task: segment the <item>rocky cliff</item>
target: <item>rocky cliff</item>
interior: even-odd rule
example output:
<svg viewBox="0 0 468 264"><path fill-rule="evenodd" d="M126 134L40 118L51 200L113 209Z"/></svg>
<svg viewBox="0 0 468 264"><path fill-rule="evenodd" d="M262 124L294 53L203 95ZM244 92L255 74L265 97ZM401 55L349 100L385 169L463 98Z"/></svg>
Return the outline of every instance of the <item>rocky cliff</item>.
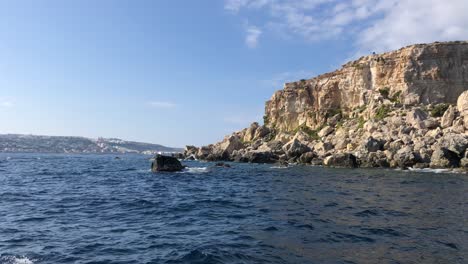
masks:
<svg viewBox="0 0 468 264"><path fill-rule="evenodd" d="M222 142L200 148L188 147L185 152L187 157L211 160L230 160L252 162L293 162L320 165L356 167L418 167L451 168L468 166L468 154L466 150L468 143L468 41L410 45L397 51L367 56L346 64L339 70L309 79L285 84L284 89L276 92L266 104L263 127L254 122L250 127L226 137Z"/></svg>
<svg viewBox="0 0 468 264"><path fill-rule="evenodd" d="M375 103L382 91L387 99L400 102L405 105L445 103L455 103L458 97L468 86L468 42L452 42L448 43L421 44L406 47L399 50L382 54L366 56L346 64L339 70L318 76L309 80L303 80L285 84L284 89L276 92L266 104L265 115L265 123L271 127L286 131L291 131L303 124L313 128L317 127L323 124L326 118L338 112L348 116L356 108Z"/></svg>

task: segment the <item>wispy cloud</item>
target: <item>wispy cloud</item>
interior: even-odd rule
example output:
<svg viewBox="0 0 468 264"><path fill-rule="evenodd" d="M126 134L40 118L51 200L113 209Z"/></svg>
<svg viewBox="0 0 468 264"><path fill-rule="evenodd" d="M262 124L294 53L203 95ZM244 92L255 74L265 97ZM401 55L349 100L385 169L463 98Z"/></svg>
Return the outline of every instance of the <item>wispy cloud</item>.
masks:
<svg viewBox="0 0 468 264"><path fill-rule="evenodd" d="M152 101L148 103L149 106L155 108L173 108L177 106L175 103L163 101Z"/></svg>
<svg viewBox="0 0 468 264"><path fill-rule="evenodd" d="M357 50L364 52L374 51L379 52L397 48L408 44L437 41L468 39L468 17L465 12L468 8L468 0L451 0L447 1L433 0L354 0L350 1L334 0L225 0L225 9L246 19L251 16L256 18L257 28L260 32L274 32L287 37L301 38L307 41L319 41L347 37L351 39ZM258 23L260 17L264 19ZM250 12L242 12L246 9Z"/></svg>
<svg viewBox="0 0 468 264"><path fill-rule="evenodd" d="M5 108L10 108L14 106L14 105L13 101L6 99L4 99L0 98L0 107Z"/></svg>
<svg viewBox="0 0 468 264"><path fill-rule="evenodd" d="M245 41L246 45L250 48L256 48L258 44L259 38L262 33L262 32L258 27L254 26L248 26L246 32L246 36Z"/></svg>

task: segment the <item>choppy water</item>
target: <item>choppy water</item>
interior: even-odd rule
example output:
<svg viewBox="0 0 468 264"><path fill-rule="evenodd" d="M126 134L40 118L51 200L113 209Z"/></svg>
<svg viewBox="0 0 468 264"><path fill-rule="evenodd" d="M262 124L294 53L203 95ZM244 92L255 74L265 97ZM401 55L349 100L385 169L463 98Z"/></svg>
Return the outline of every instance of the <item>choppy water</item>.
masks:
<svg viewBox="0 0 468 264"><path fill-rule="evenodd" d="M419 172L401 172L381 169L367 170L328 169L297 166L284 169L265 165L233 164L231 169L213 168L211 163L188 162L189 170L181 174L150 174L148 157L136 155L121 156L120 161L109 155L0 154L0 263L34 264L39 263L468 263L468 179L467 175Z"/></svg>

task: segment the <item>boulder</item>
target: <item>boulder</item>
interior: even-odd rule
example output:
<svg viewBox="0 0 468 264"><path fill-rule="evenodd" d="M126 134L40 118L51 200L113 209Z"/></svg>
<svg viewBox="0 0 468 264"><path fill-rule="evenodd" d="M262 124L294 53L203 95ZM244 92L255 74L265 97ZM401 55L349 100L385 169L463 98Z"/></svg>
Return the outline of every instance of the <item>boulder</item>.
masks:
<svg viewBox="0 0 468 264"><path fill-rule="evenodd" d="M467 115L468 113L468 90L466 91L465 91L458 97L457 102L457 108L459 112L463 115Z"/></svg>
<svg viewBox="0 0 468 264"><path fill-rule="evenodd" d="M388 162L386 154L382 151L375 151L377 152L372 152L368 153L366 157L363 157L359 159L361 168L362 167L389 167L389 162Z"/></svg>
<svg viewBox="0 0 468 264"><path fill-rule="evenodd" d="M339 153L337 154L333 154L329 156L328 156L324 159L323 164L326 166L333 167L354 168L358 167L357 159L354 155L347 153Z"/></svg>
<svg viewBox="0 0 468 264"><path fill-rule="evenodd" d="M430 167L435 168L452 168L459 167L460 163L460 157L454 152L446 148L437 148L433 153L431 159Z"/></svg>
<svg viewBox="0 0 468 264"><path fill-rule="evenodd" d="M461 156L464 153L468 146L468 136L462 134L448 133L443 136L437 141L437 145L442 148L445 148Z"/></svg>
<svg viewBox="0 0 468 264"><path fill-rule="evenodd" d="M318 136L320 137L324 137L328 135L334 131L334 130L331 126L327 126L325 127L318 132Z"/></svg>
<svg viewBox="0 0 468 264"><path fill-rule="evenodd" d="M364 145L366 150L369 152L375 152L381 150L383 150L384 143L383 142L372 137L369 137L366 141Z"/></svg>
<svg viewBox="0 0 468 264"><path fill-rule="evenodd" d="M445 112L443 116L442 115L441 124L442 128L446 128L452 126L452 124L456 116L456 108L453 106L449 106L449 107Z"/></svg>
<svg viewBox="0 0 468 264"><path fill-rule="evenodd" d="M465 129L468 129L468 90L466 91L465 91L458 97L457 104L457 108L463 118L464 122L464 125Z"/></svg>
<svg viewBox="0 0 468 264"><path fill-rule="evenodd" d="M255 137L255 134L258 128L259 128L259 124L256 122L255 122L250 125L250 126L246 131L244 136L243 139L244 142L248 142L252 141Z"/></svg>
<svg viewBox="0 0 468 264"><path fill-rule="evenodd" d="M412 148L408 146L406 146L397 151L393 157L393 159L391 163L392 167L399 167L404 169L410 167L411 167L418 162L418 161L416 157L413 152Z"/></svg>
<svg viewBox="0 0 468 264"><path fill-rule="evenodd" d="M333 145L331 143L325 142L318 142L318 143L314 145L314 150L317 152L321 154L323 154L328 151L332 149L333 149Z"/></svg>
<svg viewBox="0 0 468 264"><path fill-rule="evenodd" d="M244 144L241 141L239 137L235 135L233 135L226 137L222 142L215 145L215 146L212 154L216 157L218 157L215 159L228 159L234 150L239 150L243 148L244 148Z"/></svg>
<svg viewBox="0 0 468 264"><path fill-rule="evenodd" d="M261 126L257 128L254 134L254 138L252 139L259 139L263 138L269 134L271 132L270 129L265 126Z"/></svg>
<svg viewBox="0 0 468 264"><path fill-rule="evenodd" d="M169 156L157 155L152 163L151 168L152 172L175 172L183 170L184 168L177 158L171 157Z"/></svg>
<svg viewBox="0 0 468 264"><path fill-rule="evenodd" d="M427 118L428 117L427 113L418 108L417 108L408 112L406 118L406 122L410 125L414 127L419 129L423 129L427 127L426 126L424 122Z"/></svg>
<svg viewBox="0 0 468 264"><path fill-rule="evenodd" d="M316 154L314 152L308 151L310 152L307 152L303 154L299 157L298 162L303 164L307 164L311 163L311 162L315 157L316 159Z"/></svg>
<svg viewBox="0 0 468 264"><path fill-rule="evenodd" d="M311 150L310 149L308 146L297 139L295 138L283 146L283 150L287 155L289 157L299 157L303 154Z"/></svg>

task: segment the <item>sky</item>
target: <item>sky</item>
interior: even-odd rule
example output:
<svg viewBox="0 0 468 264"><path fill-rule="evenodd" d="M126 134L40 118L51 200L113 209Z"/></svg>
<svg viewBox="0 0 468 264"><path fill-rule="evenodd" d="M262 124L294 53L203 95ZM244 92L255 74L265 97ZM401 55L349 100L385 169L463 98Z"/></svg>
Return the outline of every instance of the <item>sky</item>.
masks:
<svg viewBox="0 0 468 264"><path fill-rule="evenodd" d="M12 133L96 137L110 137L182 147L188 144L203 145L221 140L225 135L248 126L252 121L262 122L265 101L286 82L312 77L338 68L348 60L374 52L382 52L417 43L453 40L468 40L468 0L201 0L197 1L177 0L79 0L73 1L51 0L0 0L0 133Z"/></svg>

